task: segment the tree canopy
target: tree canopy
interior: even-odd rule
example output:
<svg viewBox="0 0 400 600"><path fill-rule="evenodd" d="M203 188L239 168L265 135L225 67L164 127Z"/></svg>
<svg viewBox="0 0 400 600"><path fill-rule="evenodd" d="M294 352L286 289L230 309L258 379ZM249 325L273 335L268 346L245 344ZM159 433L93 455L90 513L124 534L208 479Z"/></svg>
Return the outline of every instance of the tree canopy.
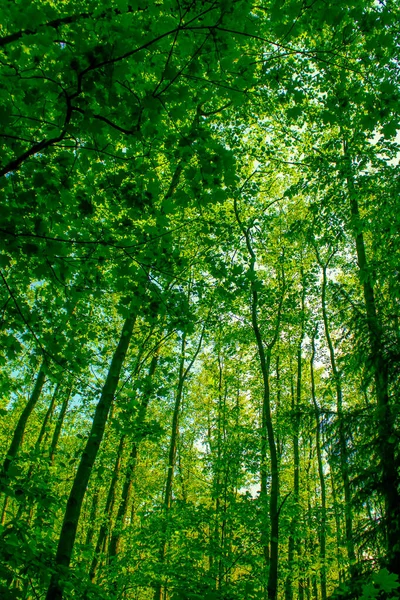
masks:
<svg viewBox="0 0 400 600"><path fill-rule="evenodd" d="M400 355L399 50L399 5L394 0L262 0L115 0L34 1L3 2L0 44L0 170L1 206L0 237L1 370L0 431L3 452L0 473L0 597L9 600L328 600L395 600L400 595L399 360Z"/></svg>

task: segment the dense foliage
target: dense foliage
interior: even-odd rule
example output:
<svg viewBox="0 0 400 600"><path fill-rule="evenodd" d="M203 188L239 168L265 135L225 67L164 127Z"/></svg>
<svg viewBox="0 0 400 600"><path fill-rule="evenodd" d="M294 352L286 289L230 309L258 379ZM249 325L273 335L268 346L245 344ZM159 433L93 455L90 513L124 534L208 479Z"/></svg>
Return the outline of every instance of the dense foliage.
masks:
<svg viewBox="0 0 400 600"><path fill-rule="evenodd" d="M263 0L104 0L33 0L27 2L3 2L0 44L0 182L2 198L0 233L1 372L0 429L3 457L0 472L0 595L1 599L170 600L325 600L329 597L379 599L399 597L400 555L399 423L400 348L399 57L399 6L395 0Z"/></svg>

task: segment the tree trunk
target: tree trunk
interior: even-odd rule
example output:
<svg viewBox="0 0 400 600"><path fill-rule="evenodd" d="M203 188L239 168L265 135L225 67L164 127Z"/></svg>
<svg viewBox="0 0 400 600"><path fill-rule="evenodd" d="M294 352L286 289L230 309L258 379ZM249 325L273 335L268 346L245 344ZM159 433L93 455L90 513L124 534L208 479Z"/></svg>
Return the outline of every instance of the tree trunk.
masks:
<svg viewBox="0 0 400 600"><path fill-rule="evenodd" d="M222 559L220 549L220 517L221 503L220 499L221 495L221 473L222 451L222 426L224 422L224 415L225 407L223 402L222 387L223 373L220 352L218 348L218 397L217 420L217 431L215 467L213 477L213 497L215 494L215 506L214 511L215 517L211 545L211 553L213 568L211 569L211 576L215 583L215 589L219 590L222 570ZM211 440L211 431L208 438ZM218 557L215 561L213 560L215 556Z"/></svg>
<svg viewBox="0 0 400 600"><path fill-rule="evenodd" d="M265 431L268 444L270 457L271 477L269 510L270 526L270 543L269 566L267 589L269 600L276 600L277 595L278 577L278 551L279 521L279 511L278 507L279 497L279 477L278 462L270 398L270 385L269 381L270 359L270 352L266 355L262 340L261 333L258 322L258 293L253 283L252 288L252 323L258 349L264 388L262 418L263 444L265 441ZM266 481L263 485L266 487ZM264 474L264 482L266 479Z"/></svg>
<svg viewBox="0 0 400 600"><path fill-rule="evenodd" d="M300 478L299 442L301 393L302 383L302 346L304 338L305 310L305 287L303 282L301 301L301 325L300 336L297 348L297 366L296 389L296 395L292 392L292 411L294 432L293 435L293 480L294 514L291 522L288 549L288 556L289 574L286 581L285 592L285 596L286 600L292 600L293 596L292 584L292 580L294 568L294 553L297 552L297 567L299 575L298 588L298 592L299 600L302 600L304 595L302 578L300 574L299 561L302 553L299 531L298 533L299 521Z"/></svg>
<svg viewBox="0 0 400 600"><path fill-rule="evenodd" d="M327 600L326 562L326 524L327 520L326 499L326 490L325 477L323 467L321 444L321 436L320 431L321 427L318 403L317 405L314 370L315 351L315 339L317 331L315 328L312 339L312 353L310 363L311 387L311 394L315 412L316 430L316 449L321 499L321 513L319 537L320 547L320 557L321 567L320 572L321 600Z"/></svg>
<svg viewBox="0 0 400 600"><path fill-rule="evenodd" d="M91 546L93 539L95 528L95 523L99 502L99 489L97 488L93 495L90 513L89 518L89 525L86 533L85 546ZM100 484L100 478L99 480L99 486Z"/></svg>
<svg viewBox="0 0 400 600"><path fill-rule="evenodd" d="M238 212L236 197L234 203L234 212L240 229L244 235L250 263L251 321L257 347L263 383L262 420L261 451L261 466L260 470L261 482L261 497L266 499L267 460L266 455L267 444L269 449L271 473L271 482L269 496L269 518L270 526L269 549L269 559L266 565L268 569L267 592L268 600L276 600L278 585L279 529L279 476L278 459L270 397L270 370L271 352L278 339L281 313L285 288L284 281L280 299L273 337L265 350L258 318L258 298L257 277L255 269L256 257L251 243L250 230L243 225ZM264 556L266 552L264 547Z"/></svg>
<svg viewBox="0 0 400 600"><path fill-rule="evenodd" d="M164 522L162 528L162 539L159 554L159 562L161 566L164 563L167 543L166 537L168 525L167 521L172 499L172 488L175 463L176 459L177 441L179 430L179 416L185 377L184 376L185 353L186 343L186 333L182 335L181 351L181 355L179 367L178 385L175 400L172 423L170 444L169 449L167 477L166 482L163 505L164 511ZM154 596L154 600L162 600L162 587L161 580L155 584Z"/></svg>
<svg viewBox="0 0 400 600"><path fill-rule="evenodd" d="M343 561L341 552L342 546L342 535L340 517L338 507L338 502L335 483L333 473L333 469L331 464L328 460L330 469L329 471L332 495L332 501L334 512L336 531L336 553L339 585L344 581L343 565Z"/></svg>
<svg viewBox="0 0 400 600"><path fill-rule="evenodd" d="M36 453L39 449L43 439L45 437L47 425L48 424L53 413L55 407L55 403L59 393L61 385L60 383L57 383L53 394L51 400L50 404L44 418L35 446Z"/></svg>
<svg viewBox="0 0 400 600"><path fill-rule="evenodd" d="M327 271L328 263L322 264L318 255L318 261L322 269L323 279L321 300L325 335L329 351L331 367L335 386L336 396L336 403L338 427L338 433L340 457L340 468L343 485L344 497L346 545L347 554L351 571L353 570L356 559L354 548L353 531L352 504L352 500L349 473L347 444L344 427L343 406L343 393L341 380L341 376L337 367L335 352L331 337L326 305Z"/></svg>
<svg viewBox="0 0 400 600"><path fill-rule="evenodd" d="M22 443L26 425L28 419L36 405L41 393L45 380L44 361L43 361L37 375L34 387L29 399L19 418L17 425L14 432L12 440L5 457L2 470L2 477L7 478L8 472L11 464L14 460Z"/></svg>
<svg viewBox="0 0 400 600"><path fill-rule="evenodd" d="M351 161L346 143L344 146L344 155L348 166L347 183L349 193L352 224L354 233L360 280L362 284L371 352L370 357L375 382L376 408L376 419L378 434L378 447L380 454L381 489L385 502L385 517L387 533L387 547L388 565L391 571L400 577L400 506L399 477L396 465L396 438L393 412L390 405L389 394L389 368L384 354L383 333L382 328L376 307L375 294L369 270L356 190L351 170Z"/></svg>
<svg viewBox="0 0 400 600"><path fill-rule="evenodd" d="M184 384L189 373L196 359L201 347L205 329L206 322L205 321L200 337L198 345L188 365L185 370L186 333L182 335L181 354L179 369L178 382L173 414L168 460L168 466L163 505L164 513L164 521L162 527L162 536L159 554L159 564L164 565L167 543L168 521L172 500L172 493L174 473L176 460L177 444L179 432L179 417L183 392ZM162 584L161 579L155 584L154 591L153 600L162 600ZM188 294L190 297L190 289Z"/></svg>
<svg viewBox="0 0 400 600"><path fill-rule="evenodd" d="M131 451L128 459L125 478L120 503L118 509L114 527L112 533L109 548L109 558L110 560L117 555L120 549L121 539L132 491L136 462L138 450L139 440L134 440L132 443ZM136 427L139 432L144 423L148 406L152 395L153 389L152 379L156 370L159 358L159 344L151 360L148 375L148 384L143 393L136 421Z"/></svg>
<svg viewBox="0 0 400 600"><path fill-rule="evenodd" d="M34 453L34 461L38 455L43 438L45 437L47 425L54 410L55 403L60 387L60 383L57 383L54 391L51 397L51 400L47 411L43 420L42 424L37 440L35 444ZM35 503L31 501L31 502L25 504L21 502L16 517L17 520L21 518L29 506L29 513L27 517L27 523L29 524L33 516ZM30 480L34 471L36 463L35 462L31 462L26 478L28 482Z"/></svg>
<svg viewBox="0 0 400 600"><path fill-rule="evenodd" d="M81 510L89 479L103 436L112 401L118 384L120 375L128 350L136 318L136 313L131 305L129 316L125 320L118 345L114 353L101 396L96 408L91 429L73 484L67 504L55 559L56 572L52 576L45 600L62 600L64 583L61 577L60 571L69 567L75 540Z"/></svg>
<svg viewBox="0 0 400 600"><path fill-rule="evenodd" d="M110 483L104 511L104 517L100 529L94 555L92 561L89 576L91 581L93 582L95 578L100 555L104 550L104 546L109 532L111 519L115 501L116 491L121 465L126 436L125 434L121 436L116 456L112 477Z"/></svg>
<svg viewBox="0 0 400 600"><path fill-rule="evenodd" d="M67 391L62 403L53 434L52 439L50 446L49 453L50 464L52 465L54 464L55 454L60 436L64 420L68 405L69 400L72 390L71 386Z"/></svg>
<svg viewBox="0 0 400 600"><path fill-rule="evenodd" d="M293 518L290 525L290 531L288 541L288 574L285 583L285 600L293 600L293 587L292 585L294 561L295 546L293 524ZM290 379L291 401L291 406L292 416L295 412L295 397L291 357L290 359ZM294 473L298 472L296 469L296 463L298 466L298 456L299 452L298 447L298 439L295 435L293 438L293 451Z"/></svg>

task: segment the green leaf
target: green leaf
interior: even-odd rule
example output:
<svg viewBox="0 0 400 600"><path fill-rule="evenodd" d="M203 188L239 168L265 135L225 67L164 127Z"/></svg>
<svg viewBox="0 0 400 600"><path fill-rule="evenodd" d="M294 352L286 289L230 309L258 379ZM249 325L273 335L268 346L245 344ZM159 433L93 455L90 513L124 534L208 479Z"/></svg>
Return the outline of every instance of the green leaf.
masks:
<svg viewBox="0 0 400 600"><path fill-rule="evenodd" d="M372 584L374 583L369 583L362 586L362 595L360 599L361 600L367 600L376 598L379 594L379 590Z"/></svg>
<svg viewBox="0 0 400 600"><path fill-rule="evenodd" d="M375 584L382 590L387 593L389 593L399 588L400 586L397 575L389 572L386 568L384 568L374 575L372 579Z"/></svg>

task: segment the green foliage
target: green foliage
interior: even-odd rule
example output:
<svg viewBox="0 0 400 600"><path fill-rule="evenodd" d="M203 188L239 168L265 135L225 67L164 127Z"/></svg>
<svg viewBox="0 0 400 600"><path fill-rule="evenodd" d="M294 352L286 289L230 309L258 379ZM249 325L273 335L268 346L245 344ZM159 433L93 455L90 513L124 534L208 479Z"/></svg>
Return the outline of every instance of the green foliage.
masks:
<svg viewBox="0 0 400 600"><path fill-rule="evenodd" d="M276 599L271 586L272 546L278 543L278 599L343 597L379 600L398 598L398 532L400 528L398 410L399 372L399 131L398 6L394 1L321 2L228 0L37 1L4 3L0 43L0 182L1 194L0 253L0 437L4 465L0 473L0 597L13 599L45 598L51 576L58 571L65 599L206 600ZM70 557L58 552L63 519L79 465L88 460L87 442L93 442L95 459L82 504L67 527L78 527ZM118 371L113 369L124 323L135 315L130 345ZM40 368L46 379L37 398L31 398ZM105 434L90 433L95 414L100 414ZM99 400L111 384L110 411L102 410ZM356 572L372 572L378 564L388 567L357 579ZM273 513L271 498L277 481L277 511ZM280 531L272 534L274 517Z"/></svg>

